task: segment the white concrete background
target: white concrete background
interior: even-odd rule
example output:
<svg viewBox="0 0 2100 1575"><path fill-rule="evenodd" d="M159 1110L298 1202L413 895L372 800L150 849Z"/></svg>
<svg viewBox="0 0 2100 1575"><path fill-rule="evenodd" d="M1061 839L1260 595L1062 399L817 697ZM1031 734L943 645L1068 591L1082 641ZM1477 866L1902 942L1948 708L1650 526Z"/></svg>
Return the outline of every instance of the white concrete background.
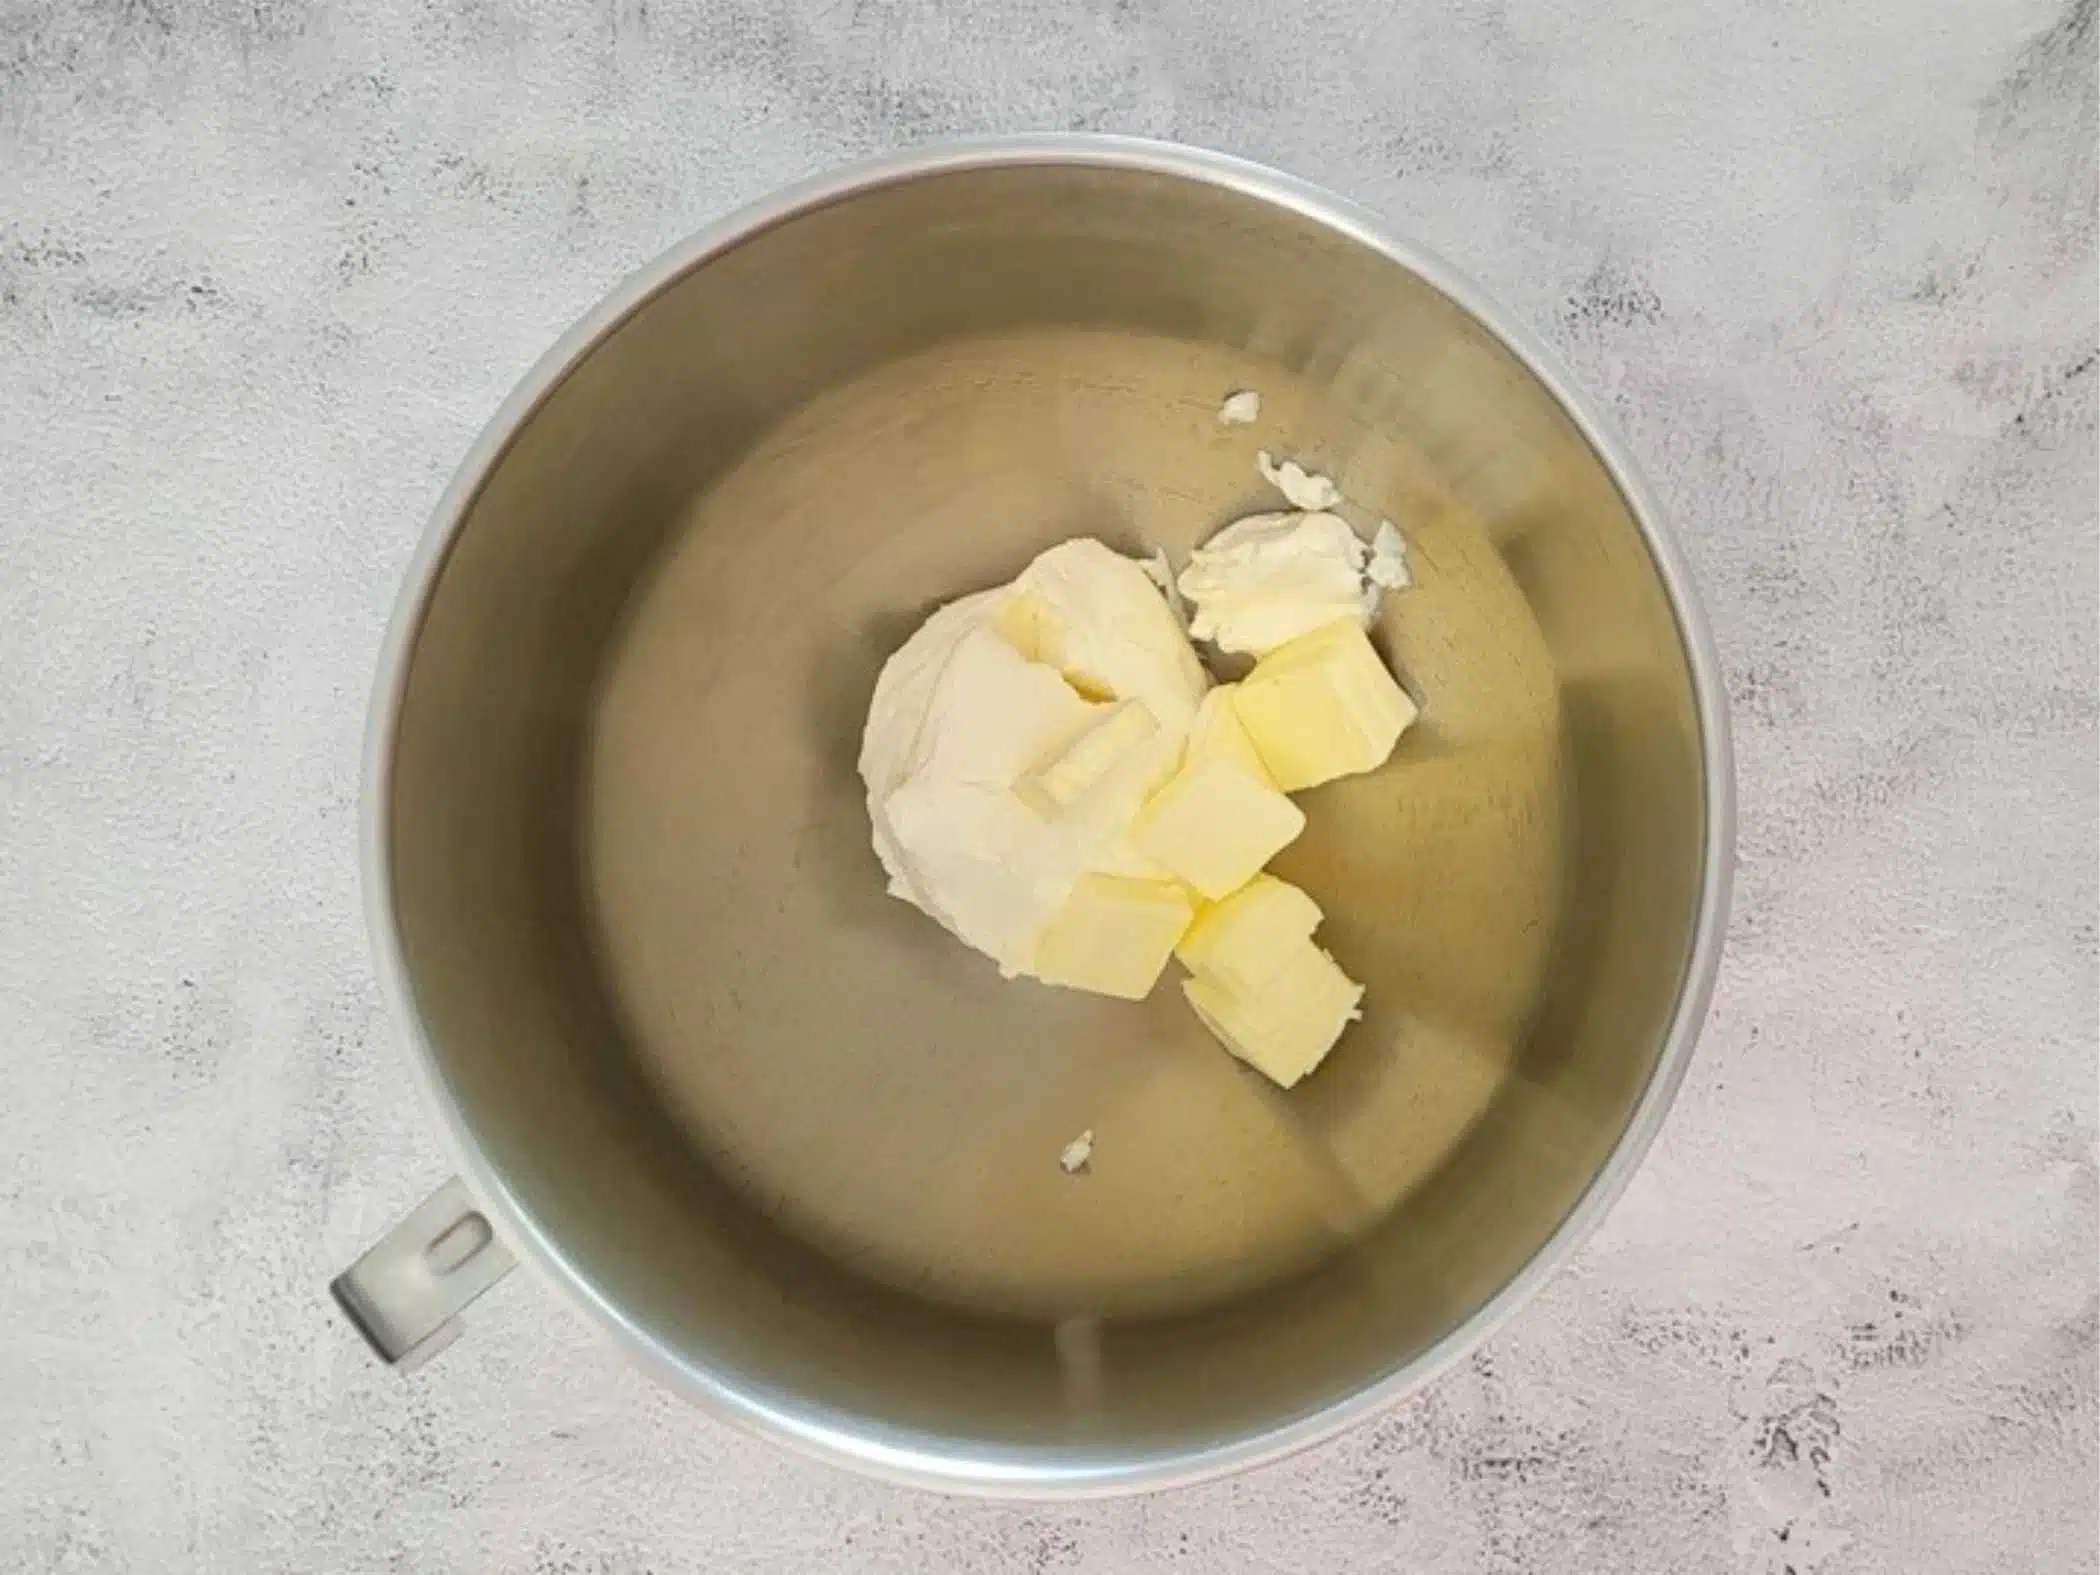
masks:
<svg viewBox="0 0 2100 1575"><path fill-rule="evenodd" d="M2096 1563L2095 7L2092 0L1535 0L1204 5L1203 0L542 0L20 0L0 8L0 1349L0 1570L473 1572L876 1571L2091 1572ZM1671 1126L1638 1183L1573 1269L1479 1357L1379 1424L1283 1466L1197 1492L1069 1511L948 1503L836 1477L713 1424L651 1387L528 1284L484 1303L467 1340L412 1382L375 1369L322 1299L323 1282L444 1170L379 1006L362 936L352 831L363 701L395 581L446 474L514 378L610 282L714 213L822 164L941 133L1104 127L1216 144L1280 164L1371 203L1478 275L1553 340L1630 431L1702 574L1738 708L1743 805L1741 897L1716 1014Z"/></svg>

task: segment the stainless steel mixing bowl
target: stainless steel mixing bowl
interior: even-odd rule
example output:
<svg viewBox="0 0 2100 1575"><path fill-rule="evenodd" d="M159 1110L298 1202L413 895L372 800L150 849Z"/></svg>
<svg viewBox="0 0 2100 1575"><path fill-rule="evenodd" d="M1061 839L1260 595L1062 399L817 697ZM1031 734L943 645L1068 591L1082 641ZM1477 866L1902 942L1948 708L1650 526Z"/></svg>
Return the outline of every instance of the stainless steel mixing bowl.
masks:
<svg viewBox="0 0 2100 1575"><path fill-rule="evenodd" d="M1681 561L1623 451L1538 347L1451 270L1336 200L1247 163L1161 145L1065 136L922 152L807 184L705 231L620 288L529 375L464 464L415 563L383 664L368 771L369 888L377 956L470 1186L428 1207L342 1294L389 1355L411 1349L517 1252L672 1386L722 1415L838 1462L924 1485L1018 1495L1071 1495L1173 1484L1276 1455L1329 1433L1423 1384L1528 1297L1596 1222L1649 1144L1683 1072L1715 971L1730 876L1730 759L1718 670ZM878 666L934 604L1004 579L1070 534L1175 553L1264 504L1255 447L1301 457L1410 535L1420 584L1391 601L1376 636L1424 710L1386 769L1305 795L1311 829L1280 863L1327 911L1323 940L1369 989L1368 1011L1313 1080L1283 1095L1222 1053L1168 985L1137 1006L1010 981L882 889L854 763ZM1264 397L1258 426L1220 426L1219 401L1245 387ZM1092 1170L1066 1175L1059 1151L1088 1129Z"/></svg>

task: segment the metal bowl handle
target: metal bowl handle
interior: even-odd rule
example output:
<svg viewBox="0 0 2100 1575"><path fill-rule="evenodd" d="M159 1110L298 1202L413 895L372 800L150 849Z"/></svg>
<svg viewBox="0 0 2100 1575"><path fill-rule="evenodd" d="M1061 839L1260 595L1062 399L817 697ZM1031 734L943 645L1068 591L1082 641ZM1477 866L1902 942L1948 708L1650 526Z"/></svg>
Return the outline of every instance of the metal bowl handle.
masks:
<svg viewBox="0 0 2100 1575"><path fill-rule="evenodd" d="M437 1354L463 1331L458 1313L515 1267L516 1259L460 1179L453 1176L413 1210L329 1286L340 1309L382 1360L406 1372Z"/></svg>

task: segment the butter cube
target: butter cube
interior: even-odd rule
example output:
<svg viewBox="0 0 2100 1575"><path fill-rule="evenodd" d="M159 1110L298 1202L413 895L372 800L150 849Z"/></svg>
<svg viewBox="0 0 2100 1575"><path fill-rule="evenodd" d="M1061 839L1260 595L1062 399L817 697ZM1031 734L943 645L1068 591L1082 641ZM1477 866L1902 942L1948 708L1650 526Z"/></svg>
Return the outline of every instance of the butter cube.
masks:
<svg viewBox="0 0 2100 1575"><path fill-rule="evenodd" d="M1264 872L1221 901L1205 904L1175 950L1186 967L1236 995L1248 995L1260 989L1310 940L1322 917L1316 902L1300 888Z"/></svg>
<svg viewBox="0 0 2100 1575"><path fill-rule="evenodd" d="M1279 788L1291 792L1378 767L1388 758L1401 733L1417 718L1417 708L1389 673L1361 628L1346 618L1294 639L1264 656L1239 686L1233 709Z"/></svg>
<svg viewBox="0 0 2100 1575"><path fill-rule="evenodd" d="M1011 596L1003 605L993 622L994 629L1025 659L1031 662L1042 662L1051 615L1040 598L1028 593L1020 593Z"/></svg>
<svg viewBox="0 0 2100 1575"><path fill-rule="evenodd" d="M1212 900L1228 896L1257 874L1273 855L1304 831L1305 814L1275 787L1228 760L1211 759L1184 766L1148 803L1131 829L1131 840L1141 853Z"/></svg>
<svg viewBox="0 0 2100 1575"><path fill-rule="evenodd" d="M1048 983L1131 1000L1143 999L1152 989L1193 916L1193 900L1177 883L1091 873L1082 876L1037 940L1033 972Z"/></svg>
<svg viewBox="0 0 2100 1575"><path fill-rule="evenodd" d="M1015 783L1013 791L1039 813L1054 820L1097 789L1116 787L1125 778L1156 770L1158 725L1150 710L1137 700L1115 702L1096 713L1082 731ZM1150 781L1133 785L1139 795L1151 785Z"/></svg>
<svg viewBox="0 0 2100 1575"><path fill-rule="evenodd" d="M1259 754L1237 715L1234 698L1238 689L1238 684L1223 684L1207 690L1192 721L1185 759L1190 763L1212 759L1221 759L1240 765L1260 780L1273 784Z"/></svg>
<svg viewBox="0 0 2100 1575"><path fill-rule="evenodd" d="M1307 938L1291 946L1278 969L1257 990L1242 994L1201 973L1183 982L1185 995L1196 1014L1233 1055L1249 1064L1283 1088L1291 1088L1321 1063L1348 1023L1358 1017L1363 988L1347 978L1327 953Z"/></svg>

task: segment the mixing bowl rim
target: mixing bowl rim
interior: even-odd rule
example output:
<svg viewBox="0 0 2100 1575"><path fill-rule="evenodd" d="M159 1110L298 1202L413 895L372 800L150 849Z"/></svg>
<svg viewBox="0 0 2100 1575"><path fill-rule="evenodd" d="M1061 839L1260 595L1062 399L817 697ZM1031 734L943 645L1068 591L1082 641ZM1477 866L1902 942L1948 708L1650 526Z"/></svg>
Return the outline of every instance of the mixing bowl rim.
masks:
<svg viewBox="0 0 2100 1575"><path fill-rule="evenodd" d="M828 1462L909 1486L993 1497L1071 1500L1191 1484L1278 1459L1335 1436L1424 1386L1494 1333L1541 1289L1599 1225L1651 1145L1683 1080L1715 986L1732 887L1735 823L1733 763L1723 671L1685 561L1624 442L1581 394L1557 358L1510 313L1432 251L1397 236L1369 212L1312 184L1235 156L1171 143L1063 132L943 143L857 162L791 185L713 221L633 273L586 313L530 368L481 431L436 506L413 554L382 647L367 725L360 820L367 925L384 997L405 1033L409 1062L463 1176L521 1257L648 1371L718 1416ZM391 866L391 781L401 708L418 636L448 555L475 501L531 415L627 319L686 274L765 231L824 207L905 182L961 172L1028 167L1087 168L1166 176L1217 187L1294 214L1364 246L1427 283L1489 332L1554 398L1607 470L1637 523L1665 589L1692 679L1703 756L1705 820L1699 900L1687 962L1662 1048L1624 1132L1573 1208L1525 1265L1473 1314L1410 1360L1346 1396L1218 1444L1163 1454L1105 1452L1092 1462L956 1439L952 1445L793 1397L752 1392L658 1338L597 1287L523 1205L483 1149L443 1074L419 1013L397 924Z"/></svg>

